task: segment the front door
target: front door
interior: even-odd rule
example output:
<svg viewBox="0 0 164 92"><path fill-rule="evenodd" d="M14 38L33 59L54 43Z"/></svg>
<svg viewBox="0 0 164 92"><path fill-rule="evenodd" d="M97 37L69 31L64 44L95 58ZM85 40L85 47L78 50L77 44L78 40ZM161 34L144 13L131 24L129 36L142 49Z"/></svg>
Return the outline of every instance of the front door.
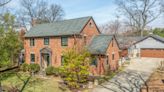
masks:
<svg viewBox="0 0 164 92"><path fill-rule="evenodd" d="M42 68L45 69L50 65L50 58L49 54L42 54Z"/></svg>

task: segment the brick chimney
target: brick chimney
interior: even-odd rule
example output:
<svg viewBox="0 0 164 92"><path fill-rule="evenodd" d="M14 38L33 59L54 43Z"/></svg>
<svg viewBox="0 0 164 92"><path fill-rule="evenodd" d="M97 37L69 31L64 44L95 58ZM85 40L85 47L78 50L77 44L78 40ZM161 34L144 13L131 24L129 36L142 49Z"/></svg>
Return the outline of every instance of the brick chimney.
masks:
<svg viewBox="0 0 164 92"><path fill-rule="evenodd" d="M21 30L19 32L19 36L21 41L24 42L24 36L27 30L23 27L21 27Z"/></svg>

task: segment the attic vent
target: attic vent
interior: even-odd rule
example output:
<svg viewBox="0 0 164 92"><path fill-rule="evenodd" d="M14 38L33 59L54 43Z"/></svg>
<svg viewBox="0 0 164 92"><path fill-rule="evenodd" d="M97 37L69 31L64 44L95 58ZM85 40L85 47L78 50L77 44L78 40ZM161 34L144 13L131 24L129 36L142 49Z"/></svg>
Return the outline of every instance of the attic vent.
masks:
<svg viewBox="0 0 164 92"><path fill-rule="evenodd" d="M90 21L89 25L92 29L93 25Z"/></svg>

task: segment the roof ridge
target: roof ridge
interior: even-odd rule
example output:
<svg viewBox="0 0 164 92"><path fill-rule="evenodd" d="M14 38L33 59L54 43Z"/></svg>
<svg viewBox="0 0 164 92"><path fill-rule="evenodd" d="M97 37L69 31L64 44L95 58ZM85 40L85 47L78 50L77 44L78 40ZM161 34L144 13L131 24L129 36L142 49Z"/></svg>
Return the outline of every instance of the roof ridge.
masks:
<svg viewBox="0 0 164 92"><path fill-rule="evenodd" d="M68 19L60 20L62 21L58 21L56 22L66 21L79 19L88 18L92 18L92 16L83 16L85 17L80 17Z"/></svg>
<svg viewBox="0 0 164 92"><path fill-rule="evenodd" d="M164 38L158 35L152 35L154 34L150 35L147 37L152 37L161 41L164 42Z"/></svg>
<svg viewBox="0 0 164 92"><path fill-rule="evenodd" d="M56 21L50 23L46 23L38 24L35 26L34 27L42 25L48 25L46 24L50 25L48 24L54 24L55 23L67 21L80 19L87 18L92 18L92 16L84 16L86 17L81 17L69 19L67 19Z"/></svg>

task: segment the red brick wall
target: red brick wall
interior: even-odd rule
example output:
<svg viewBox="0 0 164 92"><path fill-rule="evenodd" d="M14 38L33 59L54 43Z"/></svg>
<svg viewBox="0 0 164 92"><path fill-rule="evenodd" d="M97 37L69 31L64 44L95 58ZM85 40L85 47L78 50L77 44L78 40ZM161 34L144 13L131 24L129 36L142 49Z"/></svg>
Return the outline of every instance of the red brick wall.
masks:
<svg viewBox="0 0 164 92"><path fill-rule="evenodd" d="M87 39L87 44L90 43L90 42L94 35L96 35L100 34L97 28L95 22L94 24L94 20L91 19L87 24L86 26L83 30L81 34L85 35L83 34L85 34ZM90 26L90 22L92 25L93 26Z"/></svg>
<svg viewBox="0 0 164 92"><path fill-rule="evenodd" d="M52 62L50 63L54 66L59 66L62 64L58 61L62 61L61 60L62 51L67 50L65 49L73 47L74 40L73 37L69 37L68 42L68 46L66 47L62 47L61 44L61 37L50 37L49 43L50 44L46 46L45 44L44 46L44 39L42 38L35 38L35 46L31 47L30 46L30 40L28 39L25 40L25 46L24 44L25 52L25 57L26 63L30 64L30 53L34 53L35 55L35 62L39 64L40 64L40 57L41 59L40 55L40 51L41 49L46 47L51 48L52 52L51 60Z"/></svg>
<svg viewBox="0 0 164 92"><path fill-rule="evenodd" d="M151 57L154 58L152 57L157 58L164 58L164 49L141 49L141 57Z"/></svg>
<svg viewBox="0 0 164 92"><path fill-rule="evenodd" d="M105 69L104 64L106 63L105 59L106 61L106 57L103 55L96 55L97 59L97 67L93 65L94 66L90 66L90 70L93 75L103 75L105 73Z"/></svg>
<svg viewBox="0 0 164 92"><path fill-rule="evenodd" d="M115 39L113 39L108 48L107 52L109 56L108 55L109 61L109 62L111 70L117 70L118 68L118 66L119 56L120 58L119 53L119 48ZM114 60L112 60L112 54L114 54ZM113 47L112 45L113 42Z"/></svg>
<svg viewBox="0 0 164 92"><path fill-rule="evenodd" d="M115 39L113 39L109 45L108 49L107 50L106 54L108 54L108 62L110 69L110 70L114 71L118 69L119 65L118 67L119 56L120 58L119 53L119 48L117 43ZM100 75L104 74L107 70L106 69L106 64L107 64L106 60L106 56L102 55L98 55L97 57L96 55L98 62L98 63L97 67L93 66L90 67L91 72L95 75ZM112 60L112 54L114 54L114 60ZM112 45L113 42L113 47Z"/></svg>
<svg viewBox="0 0 164 92"><path fill-rule="evenodd" d="M51 62L52 66L56 66L57 67L61 65L61 58L62 52L68 49L68 48L72 48L74 45L75 41L76 41L79 48L83 47L84 43L84 39L81 37L76 37L76 40L74 36L72 36L68 38L68 46L66 47L62 47L61 44L61 37L50 37L49 41L50 41L48 46L44 45L44 38L35 38L35 46L31 47L30 44L30 39L28 38L26 38L24 42L25 56L25 62L29 64L30 64L30 53L34 53L35 55L35 63L40 64L41 57L40 56L40 50L43 48L47 47L51 49L52 51ZM89 42L93 36L94 35L100 34L99 33L97 27L96 29L96 24L93 24L93 27L90 27L89 25L90 21L92 23L94 23L93 20L90 20L82 32L82 35L84 32L87 36L87 42Z"/></svg>

